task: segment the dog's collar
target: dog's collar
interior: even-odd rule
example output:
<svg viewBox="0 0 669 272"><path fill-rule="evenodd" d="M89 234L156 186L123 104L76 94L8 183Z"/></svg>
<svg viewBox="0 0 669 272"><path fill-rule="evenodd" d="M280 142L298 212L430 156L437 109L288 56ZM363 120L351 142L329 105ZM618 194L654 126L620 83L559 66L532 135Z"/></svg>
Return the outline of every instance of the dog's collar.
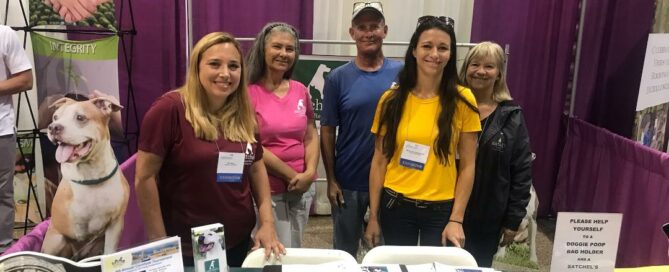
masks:
<svg viewBox="0 0 669 272"><path fill-rule="evenodd" d="M81 180L70 180L73 182L82 185L95 185L103 182L109 179L113 176L114 176L117 171L119 167L118 163L117 162L114 168L111 172L111 173L103 177L95 179Z"/></svg>

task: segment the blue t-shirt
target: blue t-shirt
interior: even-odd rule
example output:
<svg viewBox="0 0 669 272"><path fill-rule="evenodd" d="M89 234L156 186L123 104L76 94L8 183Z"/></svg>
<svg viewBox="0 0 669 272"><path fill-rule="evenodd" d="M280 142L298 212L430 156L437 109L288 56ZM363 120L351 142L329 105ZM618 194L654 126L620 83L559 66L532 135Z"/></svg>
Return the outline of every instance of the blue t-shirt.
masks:
<svg viewBox="0 0 669 272"><path fill-rule="evenodd" d="M338 127L335 150L335 176L343 189L359 191L368 191L370 166L374 150L374 137L370 130L378 101L383 93L396 81L397 75L403 66L402 62L391 60L386 58L381 68L373 73L360 70L353 61L337 68L330 73L326 79L324 90L323 107L321 113L321 126L327 126Z"/></svg>

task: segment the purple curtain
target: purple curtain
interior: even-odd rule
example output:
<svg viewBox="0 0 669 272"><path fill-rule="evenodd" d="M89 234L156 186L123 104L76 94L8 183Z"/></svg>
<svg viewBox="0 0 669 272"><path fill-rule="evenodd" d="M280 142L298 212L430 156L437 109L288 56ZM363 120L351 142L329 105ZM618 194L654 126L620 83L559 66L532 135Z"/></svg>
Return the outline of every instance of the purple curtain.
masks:
<svg viewBox="0 0 669 272"><path fill-rule="evenodd" d="M634 124L634 117L648 35L652 29L655 7L655 0L616 0L614 1L588 1L586 8L579 75L575 106L575 115L579 118L623 136L631 137Z"/></svg>
<svg viewBox="0 0 669 272"><path fill-rule="evenodd" d="M510 48L510 53L507 80L513 97L523 108L530 135L532 149L537 155L533 168L533 180L540 203L539 215L549 214L555 179L557 174L563 131L561 125L570 74L570 67L576 35L576 25L578 21L578 0L550 1L534 1L512 0L507 1L487 0L477 0L474 4L472 35L472 42L491 40L503 45L508 44Z"/></svg>
<svg viewBox="0 0 669 272"><path fill-rule="evenodd" d="M260 0L249 0L241 1L229 0L225 1L215 0L208 0L206 1L193 1L193 27L194 33L193 38L194 42L208 33L216 31L223 31L231 33L236 37L255 37L265 24L270 22L277 21L288 23L294 26L300 33L302 39L311 39L313 30L313 0L270 1ZM310 53L310 46L304 46L302 53ZM244 42L243 45L247 50L253 42Z"/></svg>
<svg viewBox="0 0 669 272"><path fill-rule="evenodd" d="M133 58L131 65L132 72L129 79L126 66L122 56L125 51L121 48L119 54L119 75L122 103L125 103L128 93L128 81L132 79L139 123L154 100L162 94L183 84L187 64L185 60L185 27L184 0L164 0L158 3L154 0L131 0L137 33L134 39L134 47L130 53L130 36L126 40L126 49ZM268 1L256 0L239 1L235 0L198 0L192 2L193 43L207 33L215 31L226 31L238 37L252 37L269 21L283 21L294 25L305 39L312 39L313 4L311 0ZM125 30L131 26L130 15L125 13L122 21ZM134 116L130 116L128 126L131 132L139 126L134 120ZM124 10L128 10L128 0L116 0L117 14L119 13L121 2L125 2ZM132 149L135 144L135 139L130 139Z"/></svg>
<svg viewBox="0 0 669 272"><path fill-rule="evenodd" d="M185 29L184 24L185 20L183 0L164 0L159 3L149 0L115 0L117 18L122 25L121 29L128 30L132 27L129 4L131 1L135 27L137 33L134 37L130 35L124 35L119 46L119 83L121 103L125 106L123 113L124 123L127 114L136 111L137 115L131 114L128 118L127 128L129 133L139 133L139 122L154 100L165 92L173 89L182 84L186 69L185 56ZM132 81L132 87L134 95L135 107L125 102L128 100L130 81ZM130 149L128 156L135 151L136 135L129 135ZM129 64L125 61L124 54L128 55ZM123 14L121 14L121 5L123 5Z"/></svg>
<svg viewBox="0 0 669 272"><path fill-rule="evenodd" d="M566 141L555 191L553 204L556 211L603 212L623 213L623 218L618 251L616 267L630 267L669 264L668 249L669 243L661 229L663 223L669 222L669 155L643 146L633 141L578 119L570 119Z"/></svg>

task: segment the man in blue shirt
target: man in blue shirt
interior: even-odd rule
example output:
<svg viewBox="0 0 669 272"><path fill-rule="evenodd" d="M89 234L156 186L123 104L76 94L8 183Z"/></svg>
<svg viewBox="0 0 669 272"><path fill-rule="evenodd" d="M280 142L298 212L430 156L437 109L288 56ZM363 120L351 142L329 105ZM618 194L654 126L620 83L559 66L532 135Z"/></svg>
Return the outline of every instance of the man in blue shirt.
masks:
<svg viewBox="0 0 669 272"><path fill-rule="evenodd" d="M333 248L343 250L356 257L363 229L364 218L369 202L368 190L370 165L374 149L374 137L370 131L377 104L380 97L392 84L402 66L401 62L384 58L382 50L382 43L388 31L380 2L359 2L354 4L352 22L349 33L356 44L357 52L356 58L348 63L333 70L325 81L323 107L321 114L321 150L328 183L328 195L332 209L333 225Z"/></svg>

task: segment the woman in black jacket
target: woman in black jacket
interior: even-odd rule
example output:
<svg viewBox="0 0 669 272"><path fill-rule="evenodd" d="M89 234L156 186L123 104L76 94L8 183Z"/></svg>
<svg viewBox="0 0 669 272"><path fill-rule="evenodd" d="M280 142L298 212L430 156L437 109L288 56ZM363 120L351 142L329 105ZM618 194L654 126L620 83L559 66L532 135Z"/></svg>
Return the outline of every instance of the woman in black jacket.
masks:
<svg viewBox="0 0 669 272"><path fill-rule="evenodd" d="M466 56L460 75L460 80L474 92L479 108L482 131L478 139L478 149L476 159L475 181L466 211L464 229L467 240L465 247L475 258L480 267L490 267L501 236L503 245L512 241L525 214L530 197L531 177L531 155L529 139L521 108L513 103L505 79L505 53L499 45L491 42L482 42L471 49Z"/></svg>

